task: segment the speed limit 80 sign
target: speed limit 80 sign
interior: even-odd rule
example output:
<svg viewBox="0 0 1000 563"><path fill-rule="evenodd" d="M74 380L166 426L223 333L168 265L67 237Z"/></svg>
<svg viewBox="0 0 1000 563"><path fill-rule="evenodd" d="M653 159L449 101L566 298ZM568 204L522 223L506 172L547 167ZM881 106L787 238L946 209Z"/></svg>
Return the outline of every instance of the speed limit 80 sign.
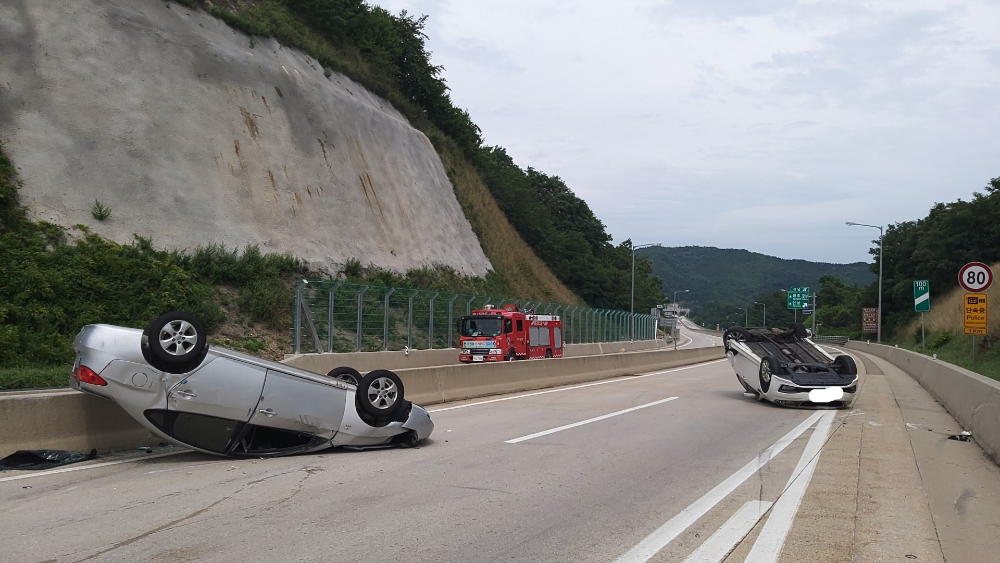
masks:
<svg viewBox="0 0 1000 563"><path fill-rule="evenodd" d="M959 273L959 283L966 291L974 293L982 292L989 288L993 280L993 275L991 269L986 264L979 262L971 262L962 267Z"/></svg>

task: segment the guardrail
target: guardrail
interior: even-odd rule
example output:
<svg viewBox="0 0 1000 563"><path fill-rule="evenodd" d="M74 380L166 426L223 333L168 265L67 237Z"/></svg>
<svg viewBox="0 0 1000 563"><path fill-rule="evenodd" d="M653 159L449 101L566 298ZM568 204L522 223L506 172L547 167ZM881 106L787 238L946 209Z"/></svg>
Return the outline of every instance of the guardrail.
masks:
<svg viewBox="0 0 1000 563"><path fill-rule="evenodd" d="M471 295L332 280L311 281L305 280L296 286L293 334L293 353L356 352L453 348L458 340L455 324L460 317L488 305L518 304L523 309L533 309L536 313L562 315L565 344L609 342L629 339L631 324L635 323L635 341L656 339L656 320L649 314L631 314L627 311L597 309L588 307L487 295Z"/></svg>
<svg viewBox="0 0 1000 563"><path fill-rule="evenodd" d="M872 354L888 361L913 377L966 429L971 432L972 437L995 462L1000 464L1000 382L946 362L903 349L888 346L857 341L850 341L845 346L850 349Z"/></svg>
<svg viewBox="0 0 1000 563"><path fill-rule="evenodd" d="M845 336L821 336L817 335L812 337L812 342L819 344L826 344L845 345L849 340L849 338Z"/></svg>

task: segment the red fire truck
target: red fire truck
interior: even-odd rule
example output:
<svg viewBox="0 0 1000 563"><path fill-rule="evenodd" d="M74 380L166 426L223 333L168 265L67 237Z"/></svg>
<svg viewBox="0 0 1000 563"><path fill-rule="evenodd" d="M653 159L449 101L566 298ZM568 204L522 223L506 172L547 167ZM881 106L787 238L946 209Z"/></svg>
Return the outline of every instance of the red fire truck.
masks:
<svg viewBox="0 0 1000 563"><path fill-rule="evenodd" d="M459 359L462 363L507 361L540 358L563 357L563 328L560 316L534 314L531 310L523 311L513 305L507 305L500 310L488 304L482 309L475 310L459 321L460 348Z"/></svg>

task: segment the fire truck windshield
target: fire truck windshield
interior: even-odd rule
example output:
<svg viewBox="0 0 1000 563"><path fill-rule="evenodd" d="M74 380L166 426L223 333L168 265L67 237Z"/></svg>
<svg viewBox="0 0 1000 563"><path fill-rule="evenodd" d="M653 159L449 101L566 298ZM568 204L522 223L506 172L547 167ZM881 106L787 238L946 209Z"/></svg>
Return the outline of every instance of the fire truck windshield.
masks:
<svg viewBox="0 0 1000 563"><path fill-rule="evenodd" d="M497 317L463 317L461 327L461 336L470 337L481 337L479 336L492 337L499 336L502 332L502 319Z"/></svg>

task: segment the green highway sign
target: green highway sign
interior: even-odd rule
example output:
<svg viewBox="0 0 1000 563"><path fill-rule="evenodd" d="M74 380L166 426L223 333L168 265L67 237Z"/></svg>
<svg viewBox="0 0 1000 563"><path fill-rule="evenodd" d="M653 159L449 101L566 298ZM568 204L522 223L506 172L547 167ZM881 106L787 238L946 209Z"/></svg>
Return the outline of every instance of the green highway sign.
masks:
<svg viewBox="0 0 1000 563"><path fill-rule="evenodd" d="M914 308L915 312L929 312L931 307L930 308L929 280L916 280L913 282L914 298Z"/></svg>
<svg viewBox="0 0 1000 563"><path fill-rule="evenodd" d="M804 309L808 308L809 294L810 287L801 287L798 286L789 288L787 296L787 309Z"/></svg>

